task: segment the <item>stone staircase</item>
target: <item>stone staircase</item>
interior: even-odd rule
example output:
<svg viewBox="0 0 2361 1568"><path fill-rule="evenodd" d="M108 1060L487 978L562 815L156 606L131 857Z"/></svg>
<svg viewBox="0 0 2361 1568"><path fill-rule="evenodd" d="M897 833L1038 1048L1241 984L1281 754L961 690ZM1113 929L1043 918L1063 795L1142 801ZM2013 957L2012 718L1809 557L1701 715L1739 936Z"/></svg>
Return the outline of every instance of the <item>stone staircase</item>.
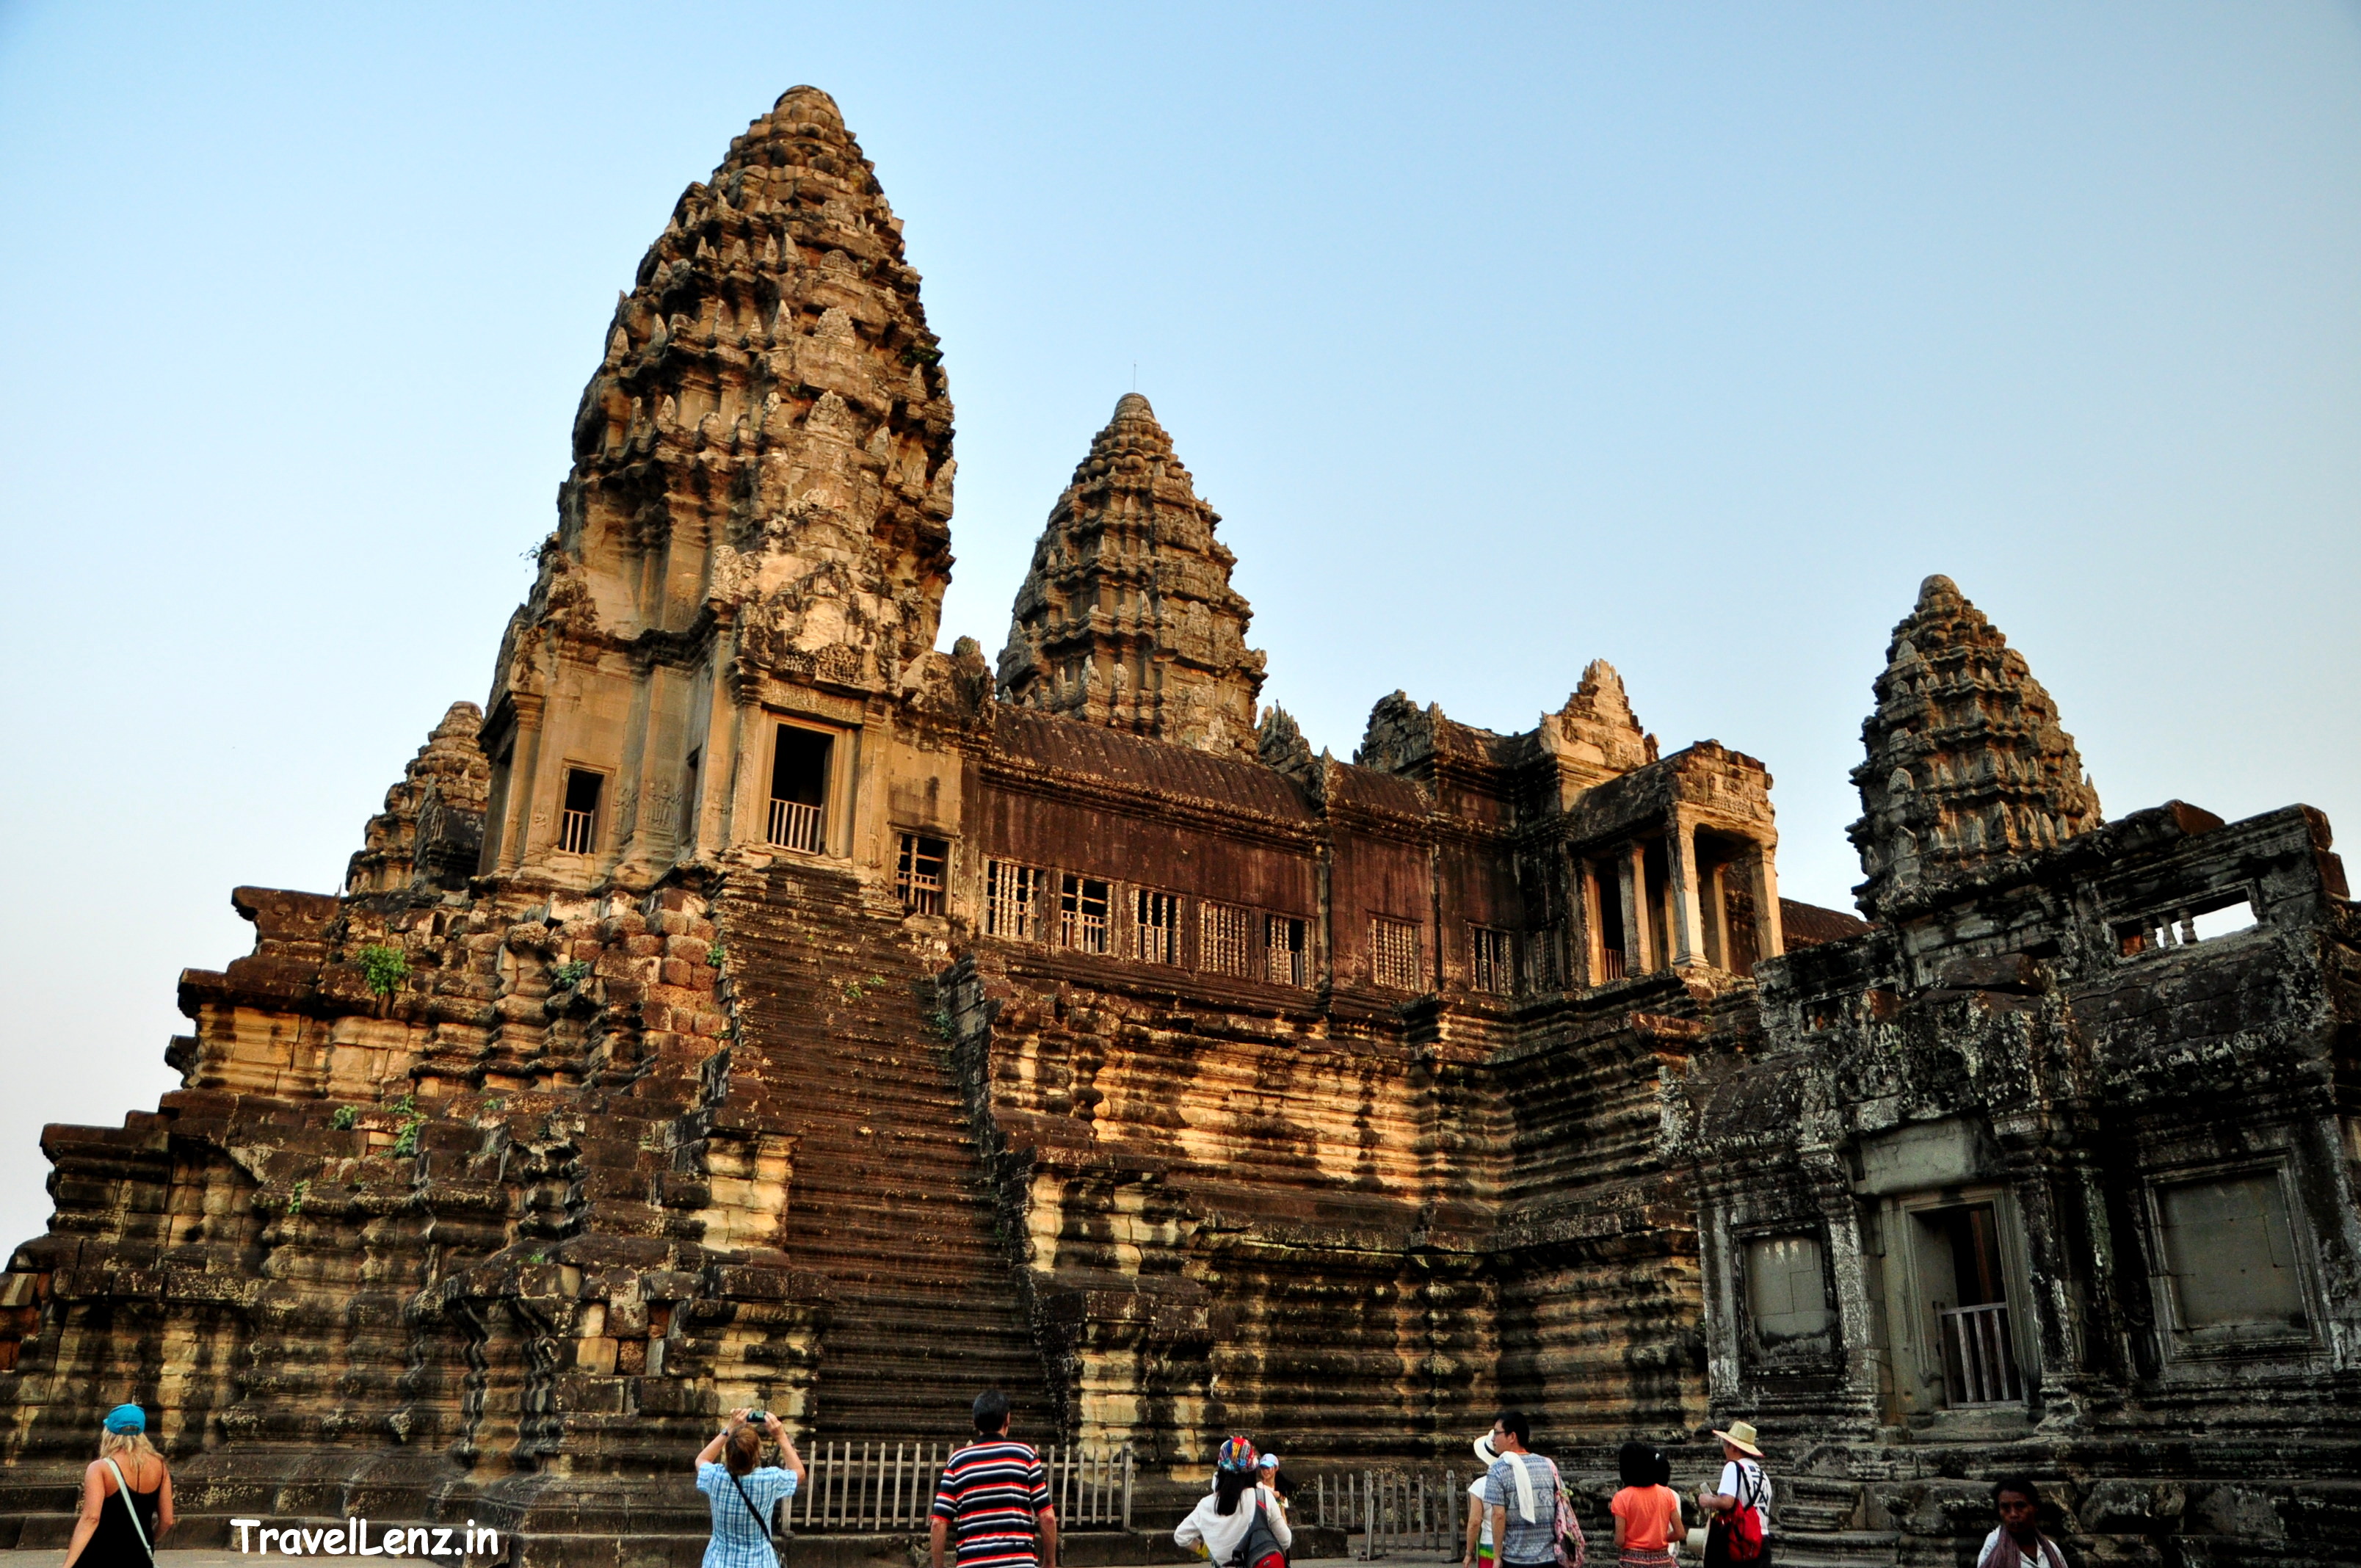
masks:
<svg viewBox="0 0 2361 1568"><path fill-rule="evenodd" d="M1899 1532L1861 1529L1865 1488L1856 1482L1805 1475L1774 1478L1774 1560L1779 1568L1894 1568L1900 1539Z"/></svg>
<svg viewBox="0 0 2361 1568"><path fill-rule="evenodd" d="M1012 1434L1039 1442L1058 1440L1045 1369L998 1238L967 1111L932 1025L932 965L903 934L899 906L870 894L851 875L796 866L733 874L721 904L721 928L741 1027L731 1081L769 1098L780 1130L798 1138L784 1246L796 1268L825 1276L835 1287L807 1437L813 1442L964 1437L973 1396L996 1386L1012 1399Z"/></svg>

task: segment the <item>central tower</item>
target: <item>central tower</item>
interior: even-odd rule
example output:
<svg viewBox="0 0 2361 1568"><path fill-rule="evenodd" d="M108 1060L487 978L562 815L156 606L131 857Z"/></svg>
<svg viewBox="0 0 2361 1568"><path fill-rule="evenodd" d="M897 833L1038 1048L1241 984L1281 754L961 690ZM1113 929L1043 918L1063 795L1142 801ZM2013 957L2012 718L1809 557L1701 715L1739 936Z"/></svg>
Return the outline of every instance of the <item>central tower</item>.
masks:
<svg viewBox="0 0 2361 1568"><path fill-rule="evenodd" d="M1244 643L1252 609L1229 583L1235 555L1213 536L1220 517L1200 499L1146 397L1125 394L1053 508L1016 602L1010 637L998 660L1002 696L1028 707L1219 753L1253 756L1257 699L1264 676L1265 655Z"/></svg>

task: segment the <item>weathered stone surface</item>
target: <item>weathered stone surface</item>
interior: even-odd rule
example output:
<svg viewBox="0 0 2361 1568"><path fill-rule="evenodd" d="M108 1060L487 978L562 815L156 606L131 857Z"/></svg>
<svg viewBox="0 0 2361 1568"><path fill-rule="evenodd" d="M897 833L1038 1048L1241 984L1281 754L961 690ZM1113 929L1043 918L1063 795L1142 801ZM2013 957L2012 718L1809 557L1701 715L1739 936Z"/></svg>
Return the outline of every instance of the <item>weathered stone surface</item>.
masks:
<svg viewBox="0 0 2361 1568"><path fill-rule="evenodd" d="M1127 396L1051 513L995 679L973 641L933 651L949 558L950 405L896 223L832 104L807 87L788 93L681 202L613 318L533 592L511 623L484 710L456 704L371 820L341 895L239 888L254 953L181 978L182 1089L116 1128L48 1128L57 1216L0 1277L0 1541L59 1542L98 1411L126 1398L150 1409L200 1537L231 1515L469 1519L522 1535L520 1563L694 1561L706 1516L680 1465L725 1408L763 1403L817 1442L952 1437L978 1387L1007 1387L1023 1433L1135 1450L1143 1518L1191 1493L1221 1436L1249 1429L1298 1469L1457 1459L1497 1403L1532 1409L1594 1515L1624 1437L1681 1443L1742 1414L1773 1442L1784 1562L1949 1563L1987 1527L1986 1477L2030 1467L2088 1562L2336 1562L2361 1513L2361 1219L2353 1186L2361 929L2323 818L2299 806L2230 824L2179 802L2104 824L2046 693L1943 577L1900 628L1865 735L1863 921L1780 897L1768 772L1712 740L1664 755L1603 660L1526 732L1480 730L1395 692L1345 764L1254 703L1263 671L1208 511L1143 400ZM1984 1334L1986 1388L1944 1346L1963 1320Z"/></svg>

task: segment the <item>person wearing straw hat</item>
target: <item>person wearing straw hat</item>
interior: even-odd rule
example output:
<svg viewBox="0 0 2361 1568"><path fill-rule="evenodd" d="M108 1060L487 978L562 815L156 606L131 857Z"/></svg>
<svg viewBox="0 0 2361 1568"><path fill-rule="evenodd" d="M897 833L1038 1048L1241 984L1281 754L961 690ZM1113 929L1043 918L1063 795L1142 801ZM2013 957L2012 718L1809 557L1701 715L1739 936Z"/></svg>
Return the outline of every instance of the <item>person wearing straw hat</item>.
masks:
<svg viewBox="0 0 2361 1568"><path fill-rule="evenodd" d="M1756 1429L1749 1422L1734 1421L1730 1429L1713 1429L1712 1435L1720 1441L1726 1460L1715 1490L1700 1489L1696 1499L1709 1521L1705 1562L1708 1568L1722 1568L1729 1563L1728 1534L1732 1518L1741 1507L1758 1510L1763 1538L1759 1554L1749 1561L1748 1568L1772 1568L1772 1486L1763 1469Z"/></svg>
<svg viewBox="0 0 2361 1568"><path fill-rule="evenodd" d="M165 1463L147 1437L145 1410L136 1405L124 1403L108 1411L103 1420L98 1456L85 1470L82 1503L65 1559L65 1568L152 1568L155 1541L175 1524L170 1478Z"/></svg>
<svg viewBox="0 0 2361 1568"><path fill-rule="evenodd" d="M1492 1445L1491 1433L1475 1439L1471 1447L1483 1468L1471 1481L1466 1490L1469 1507L1462 1563L1463 1568L1492 1568L1497 1555L1486 1496L1486 1482L1489 1469L1501 1456Z"/></svg>

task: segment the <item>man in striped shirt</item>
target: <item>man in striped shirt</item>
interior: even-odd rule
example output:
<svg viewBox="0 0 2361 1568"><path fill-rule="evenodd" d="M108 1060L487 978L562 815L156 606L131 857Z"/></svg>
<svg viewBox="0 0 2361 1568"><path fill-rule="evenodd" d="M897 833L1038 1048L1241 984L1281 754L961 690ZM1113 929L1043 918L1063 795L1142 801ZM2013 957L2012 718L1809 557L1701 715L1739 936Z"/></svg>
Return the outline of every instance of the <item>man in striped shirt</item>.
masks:
<svg viewBox="0 0 2361 1568"><path fill-rule="evenodd" d="M1057 1568L1057 1530L1042 1463L1033 1447L1005 1437L1009 1406L1005 1395L994 1389L978 1397L972 1409L977 1441L956 1451L946 1463L931 1510L931 1568L944 1568L946 1538L956 1528L956 1568Z"/></svg>

